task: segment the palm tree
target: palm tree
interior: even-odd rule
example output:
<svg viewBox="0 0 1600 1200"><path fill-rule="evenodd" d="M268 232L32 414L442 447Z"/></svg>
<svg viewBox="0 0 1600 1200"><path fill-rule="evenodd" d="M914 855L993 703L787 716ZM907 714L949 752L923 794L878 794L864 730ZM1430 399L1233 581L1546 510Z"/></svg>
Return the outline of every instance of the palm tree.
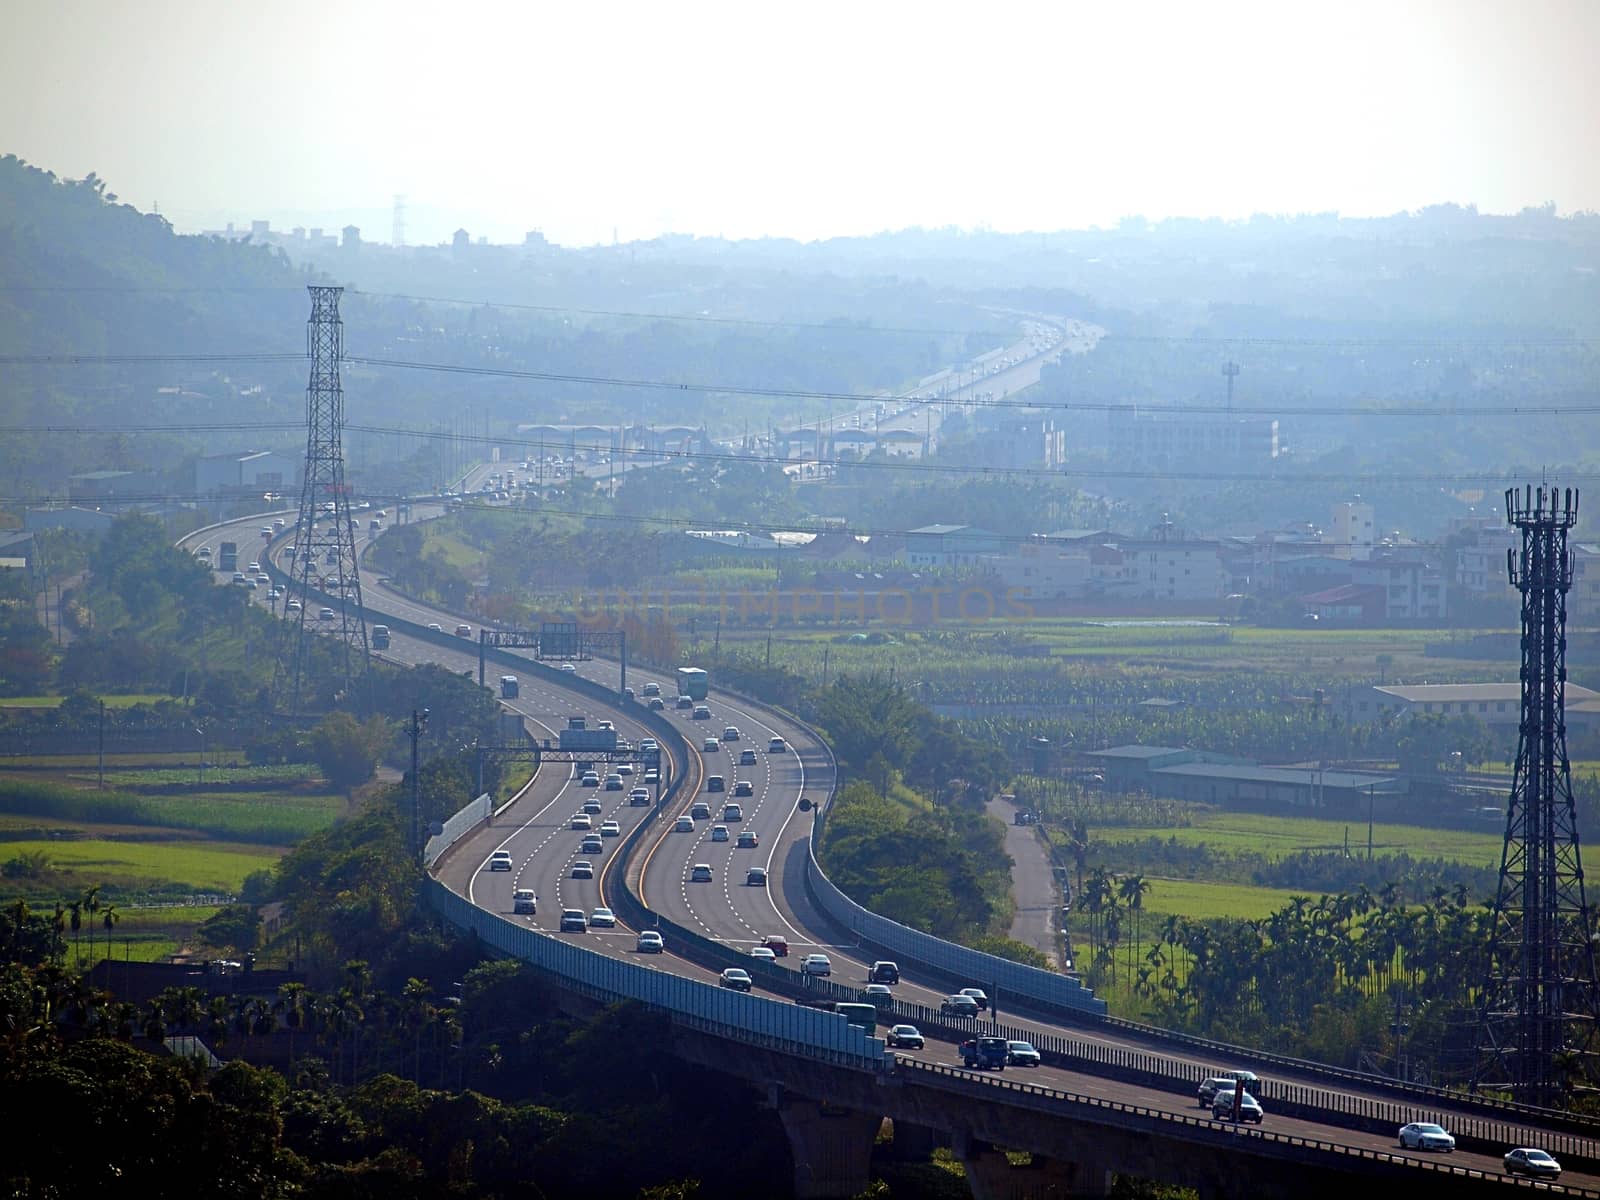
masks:
<svg viewBox="0 0 1600 1200"><path fill-rule="evenodd" d="M463 1034L457 1011L449 1002L436 1007L434 1019L435 1044L439 1052L439 1087L442 1091L446 1085L446 1069L452 1054L460 1063L460 1050ZM458 1070L458 1089L460 1077Z"/></svg>
<svg viewBox="0 0 1600 1200"><path fill-rule="evenodd" d="M169 1024L181 1030L193 1032L198 1030L201 1020L206 1014L206 995L197 987L166 988L160 995L163 1013Z"/></svg>
<svg viewBox="0 0 1600 1200"><path fill-rule="evenodd" d="M167 1027L162 1005L162 998L158 996L149 1001L149 1008L143 1026L144 1035L152 1042L164 1042L167 1031Z"/></svg>
<svg viewBox="0 0 1600 1200"><path fill-rule="evenodd" d="M71 901L68 906L70 911L70 927L74 935L74 966L78 965L82 962L79 950L81 943L80 934L83 922L81 901Z"/></svg>
<svg viewBox="0 0 1600 1200"><path fill-rule="evenodd" d="M118 1002L112 1009L110 1016L113 1036L122 1041L131 1041L136 1031L140 1011L136 1005L126 1002Z"/></svg>
<svg viewBox="0 0 1600 1200"><path fill-rule="evenodd" d="M213 996L204 1014L208 1040L213 1047L221 1046L226 1040L229 1031L230 1007L227 996Z"/></svg>
<svg viewBox="0 0 1600 1200"><path fill-rule="evenodd" d="M108 902L104 907L102 914L102 924L105 931L108 955L112 953L111 948L112 934L116 925L120 922L121 914L114 903Z"/></svg>
<svg viewBox="0 0 1600 1200"><path fill-rule="evenodd" d="M1152 890L1152 884L1141 875L1130 875L1121 878L1118 882L1118 896L1123 905L1133 912L1135 920L1135 937L1129 960L1131 973L1134 956L1138 955L1141 942L1142 926L1142 898Z"/></svg>
<svg viewBox="0 0 1600 1200"><path fill-rule="evenodd" d="M94 920L101 907L99 899L101 884L95 884L86 889L81 899L82 907L88 918L89 936L89 957L92 964L93 956Z"/></svg>
<svg viewBox="0 0 1600 1200"><path fill-rule="evenodd" d="M411 1029L414 1035L414 1053L413 1082L420 1084L420 1050L423 1030L433 1018L434 1010L430 1002L431 988L426 982L413 977L409 979L402 990L402 1019Z"/></svg>
<svg viewBox="0 0 1600 1200"><path fill-rule="evenodd" d="M283 1022L289 1033L289 1062L294 1062L294 1041L296 1032L304 1025L306 1016L307 994L306 985L299 983L287 983L279 986L276 1008L283 1016Z"/></svg>

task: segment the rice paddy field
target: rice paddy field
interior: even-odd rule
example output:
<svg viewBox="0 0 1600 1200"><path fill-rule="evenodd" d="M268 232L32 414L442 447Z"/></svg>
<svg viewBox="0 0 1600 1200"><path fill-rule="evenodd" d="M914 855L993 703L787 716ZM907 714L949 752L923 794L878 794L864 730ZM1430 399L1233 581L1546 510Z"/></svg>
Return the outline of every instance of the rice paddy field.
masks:
<svg viewBox="0 0 1600 1200"><path fill-rule="evenodd" d="M1194 921L1219 918L1262 919L1287 905L1295 895L1306 894L1289 889L1277 889L1190 880L1169 880L1146 876L1151 888L1143 899L1143 923L1147 938L1152 925L1152 915L1182 915Z"/></svg>
<svg viewBox="0 0 1600 1200"><path fill-rule="evenodd" d="M1336 851L1343 848L1347 832L1352 852L1366 853L1366 825L1349 822L1222 811L1198 813L1192 824L1184 827L1108 827L1091 831L1094 842L1121 843L1157 838L1185 845L1207 845L1218 850L1257 853L1274 860L1304 851ZM1373 825L1374 857L1403 853L1422 859L1439 858L1476 866L1499 866L1503 834L1380 823Z"/></svg>
<svg viewBox="0 0 1600 1200"><path fill-rule="evenodd" d="M110 933L97 923L92 942L87 927L76 937L68 931L66 959L68 965L88 967L106 957L118 962L160 962L192 945L194 929L220 911L217 905L174 903L141 907L116 908L117 919Z"/></svg>

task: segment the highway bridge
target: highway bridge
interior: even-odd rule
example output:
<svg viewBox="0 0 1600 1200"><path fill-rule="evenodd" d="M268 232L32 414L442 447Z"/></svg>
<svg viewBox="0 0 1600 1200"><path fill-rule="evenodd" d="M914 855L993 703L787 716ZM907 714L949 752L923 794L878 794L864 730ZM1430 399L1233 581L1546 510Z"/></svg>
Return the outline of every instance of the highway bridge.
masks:
<svg viewBox="0 0 1600 1200"><path fill-rule="evenodd" d="M1566 1115L1467 1099L1117 1021L1077 982L954 946L864 912L831 886L814 858L813 843L837 777L823 739L800 721L750 699L712 690L709 721L672 707L675 680L629 665L629 685L659 682L669 707L656 713L619 696L618 663L593 659L566 672L513 651L493 651L491 662L520 677L520 696L503 701L539 737L554 737L569 715L609 713L624 738L656 737L671 760L671 785L658 803L634 807L623 790L584 787L568 764L545 763L524 793L494 813L483 800L467 805L429 845L429 898L443 917L500 954L518 956L575 996L597 1001L636 1000L670 1017L675 1054L746 1079L765 1091L791 1139L797 1196L851 1196L865 1189L871 1148L885 1116L893 1120L896 1147L954 1146L977 1196L1103 1195L1112 1172L1186 1185L1206 1196L1273 1196L1343 1185L1453 1196L1517 1187L1600 1197L1600 1144L1594 1124ZM470 618L430 609L377 582L363 582L369 616L394 630L387 658L475 672L478 644L448 632ZM795 999L855 999L875 957L900 961L894 1017L918 1024L929 1040L924 1051L893 1050L836 1014L794 1003ZM1257 1071L1266 1122L1247 1128L1213 1120L1194 1101L1197 1081L1229 1067ZM1045 1058L1040 1068L990 1074L961 1068L955 1042L991 1029L1034 1042ZM1541 1145L1567 1167L1559 1185L1514 1181L1502 1173L1501 1154L1513 1145ZM1396 1148L1395 1129L1410 1120L1437 1120L1457 1134L1458 1152L1442 1158ZM741 822L695 821L693 831L677 832L677 816L702 798L719 810L737 778L752 782ZM993 994L1000 1012L976 1020L940 1017L938 1002L954 988L976 985ZM591 800L620 828L599 854L581 853L572 815ZM245 548L262 520L258 516L188 535L188 550L233 539ZM561 934L561 909L614 909L618 926ZM788 939L790 958L762 964L748 952L772 933ZM718 987L721 967L738 964L756 979L753 995ZM815 951L832 959L829 980L803 979L798 959ZM666 953L639 953L637 933L648 927L662 931ZM514 914L512 891L535 890L537 914ZM767 867L767 887L744 884L750 865ZM490 871L490 856L509 851L512 871ZM1029 1152L1032 1165L1016 1167L1002 1150ZM594 878L574 878L573 863L593 861ZM690 882L695 864L711 866L710 883ZM728 793L706 793L706 780L722 774ZM738 846L740 829L756 834L756 847ZM728 824L729 841L710 840L718 823ZM739 765L744 749L755 750L756 765Z"/></svg>

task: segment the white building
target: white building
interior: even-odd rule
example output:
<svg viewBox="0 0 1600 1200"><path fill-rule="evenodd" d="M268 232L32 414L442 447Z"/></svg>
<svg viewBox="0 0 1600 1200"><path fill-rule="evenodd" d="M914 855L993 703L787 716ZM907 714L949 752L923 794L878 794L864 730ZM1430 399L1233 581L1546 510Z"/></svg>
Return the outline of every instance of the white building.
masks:
<svg viewBox="0 0 1600 1200"><path fill-rule="evenodd" d="M1333 557L1351 559L1366 559L1370 556L1375 540L1374 507L1357 499L1336 504L1333 509L1329 528L1323 540L1330 544L1329 552Z"/></svg>
<svg viewBox="0 0 1600 1200"><path fill-rule="evenodd" d="M990 560L1003 586L1021 598L1030 600L1076 598L1084 595L1091 575L1090 552L1082 547L1065 548L1044 539L1037 539L1019 545L1014 553L997 555Z"/></svg>
<svg viewBox="0 0 1600 1200"><path fill-rule="evenodd" d="M1269 462L1279 456L1278 421L1269 418L1139 412L1111 413L1108 428L1108 448L1112 459L1142 465L1210 463L1259 464Z"/></svg>
<svg viewBox="0 0 1600 1200"><path fill-rule="evenodd" d="M1410 716L1471 716L1487 727L1516 726L1520 721L1521 686L1518 682L1493 683L1375 686L1352 690L1344 701L1345 719L1361 722ZM1569 728L1588 727L1600 705L1600 693L1569 682L1565 687L1565 711Z"/></svg>
<svg viewBox="0 0 1600 1200"><path fill-rule="evenodd" d="M1593 625L1600 621L1600 544L1573 544L1572 549L1574 564L1574 578L1567 600L1568 621L1574 624Z"/></svg>
<svg viewBox="0 0 1600 1200"><path fill-rule="evenodd" d="M1447 580L1440 569L1417 554L1401 552L1378 552L1370 560L1352 562L1351 583L1358 587L1382 587L1385 595L1384 620L1443 620L1447 615Z"/></svg>
<svg viewBox="0 0 1600 1200"><path fill-rule="evenodd" d="M202 495L231 492L254 491L280 491L293 487L297 479L300 460L271 450L203 456L197 460L195 470L195 492Z"/></svg>
<svg viewBox="0 0 1600 1200"><path fill-rule="evenodd" d="M1459 548L1456 553L1456 579L1463 592L1475 597L1497 598L1516 591L1511 585L1507 565L1507 551L1520 548L1520 531L1506 525L1476 531L1474 541Z"/></svg>
<svg viewBox="0 0 1600 1200"><path fill-rule="evenodd" d="M1133 594L1147 598L1197 600L1219 599L1224 593L1224 573L1217 541L1183 540L1120 541L1118 547L1134 581Z"/></svg>

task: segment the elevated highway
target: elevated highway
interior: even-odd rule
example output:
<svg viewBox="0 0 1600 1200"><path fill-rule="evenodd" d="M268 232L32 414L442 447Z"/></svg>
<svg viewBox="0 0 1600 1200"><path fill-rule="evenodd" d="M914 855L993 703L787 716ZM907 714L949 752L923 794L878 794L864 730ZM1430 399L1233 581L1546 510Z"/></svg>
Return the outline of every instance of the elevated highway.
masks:
<svg viewBox="0 0 1600 1200"><path fill-rule="evenodd" d="M1401 1095L1377 1082L1287 1066L1236 1048L1225 1052L1082 1016L1072 1019L1002 993L1002 1019L1049 1051L1047 1064L1026 1074L1033 1091L1014 1087L1015 1070L998 1079L956 1069L952 1042L980 1026L937 1018L933 1005L955 985L988 985L903 958L896 1003L929 1023L927 1050L886 1055L876 1040L843 1038L836 1029L810 1025L774 1051L790 1068L764 1070L794 1145L801 1194L830 1195L859 1191L856 1164L883 1114L954 1144L974 1165L974 1182L996 1171L990 1145L1027 1149L1061 1164L1079 1194L1090 1194L1109 1169L1190 1184L1216 1195L1285 1192L1307 1167L1424 1191L1507 1186L1498 1156L1512 1141L1546 1146L1569 1161L1562 1187L1600 1191L1599 1156L1586 1131L1424 1095ZM666 810L632 808L623 792L598 793L578 787L569 768L549 764L522 797L453 845L434 870L440 911L509 953L536 957L556 942L567 956L546 970L577 983L574 952L703 986L768 933L788 937L795 957L816 949L833 959L834 981L858 988L879 948L861 944L816 886L810 854L814 803L827 801L835 782L831 754L807 726L754 701L714 691L709 722L672 708L653 715L617 698L618 664L598 660L578 664L577 680L518 654L500 658L523 680L519 699L505 702L540 732L557 730L571 712L591 710L608 693L624 737L657 736L673 756L674 793ZM658 1003L684 1032L684 1049L736 1074L749 1059L750 1023L788 1027L831 1014L793 1013L789 998L806 992L794 970L781 965L750 972L780 1013L744 1008L762 1000L662 981ZM386 619L397 629L388 655L402 662L434 661L452 670L475 671L477 647L447 633L460 620L372 584L364 588L372 619ZM1249 1066L1262 1075L1268 1127L1247 1133L1196 1116L1193 1080L1220 1067ZM754 789L726 844L709 840L712 821L696 821L693 832L675 833L673 819L696 799L724 800L703 790L711 774L750 779ZM563 827L584 799L593 797L623 827L595 880L570 879L579 834ZM1395 1114L1483 1129L1441 1170L1424 1156L1394 1150ZM561 906L591 910L603 904L626 915L616 931L553 934ZM638 955L633 934L644 924L668 929L666 955ZM538 891L541 909L533 919L511 914L510 892L521 885ZM1001 1127L970 1116L956 1094L981 1096L978 1108L1016 1115ZM1234 1167L1193 1168L1200 1142L1226 1152ZM1080 1143L1036 1124L1042 1110L1080 1131ZM745 887L741 874L752 861L769 867L769 887ZM670 696L674 681L630 666L629 684L658 681ZM710 885L689 883L689 867L705 861L714 869ZM486 870L496 849L512 852L512 872ZM759 847L740 850L735 839L741 827L757 834ZM226 535L206 530L187 541L191 548ZM756 765L739 766L737 750L756 749ZM722 741L726 725L739 726L739 742ZM873 1090L861 1094L855 1076L865 1071ZM784 750L768 752L772 737L784 738Z"/></svg>

